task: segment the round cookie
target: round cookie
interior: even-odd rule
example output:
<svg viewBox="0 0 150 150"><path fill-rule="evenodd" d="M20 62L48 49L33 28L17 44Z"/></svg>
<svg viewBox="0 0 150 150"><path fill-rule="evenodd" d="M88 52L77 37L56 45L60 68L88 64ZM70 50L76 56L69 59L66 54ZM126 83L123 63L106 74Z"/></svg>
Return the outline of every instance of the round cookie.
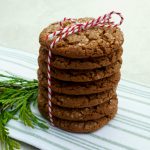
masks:
<svg viewBox="0 0 150 150"><path fill-rule="evenodd" d="M71 121L59 119L55 117L54 116L53 121L56 127L57 126L59 128L60 128L66 131L80 133L86 133L93 132L103 127L104 125L108 124L109 121L114 118L117 111L116 109L113 113L108 115L96 120L82 121L81 122Z"/></svg>
<svg viewBox="0 0 150 150"><path fill-rule="evenodd" d="M59 69L75 69L79 70L88 69L93 69L100 68L104 66L107 66L114 63L115 62L120 59L124 49L120 48L114 51L110 54L109 55L95 58L76 59L72 59L64 57L63 57L56 55L52 55L51 62L51 66L52 66ZM41 47L39 51L39 52L38 62L41 69L43 66L47 66L48 51Z"/></svg>
<svg viewBox="0 0 150 150"><path fill-rule="evenodd" d="M115 73L116 73L120 70L122 62L122 60L119 60L113 64L109 65L110 66L102 67L97 69L89 70L67 70L57 69L53 67L51 67L51 76L56 79L58 79L62 81L66 81L79 82L85 82L98 80L103 78L108 77L114 74ZM47 66L43 67L38 70L38 74L45 73L47 73Z"/></svg>
<svg viewBox="0 0 150 150"><path fill-rule="evenodd" d="M75 95L77 96L71 95L60 94L53 92L52 95L51 102L56 105L63 107L72 108L81 108L95 106L99 104L101 104L109 100L115 95L116 91L116 89L113 89L103 92L95 94L87 95L79 95L81 96ZM46 101L48 100L48 96L46 88L40 87L39 88L39 98L45 99Z"/></svg>
<svg viewBox="0 0 150 150"><path fill-rule="evenodd" d="M116 87L120 79L120 72L117 73L109 77L101 79L96 81L86 82L71 82L65 81L65 82L51 78L51 82L52 88L51 86L52 91L59 93L61 93L71 95L84 95L97 93L105 91L113 88ZM39 86L45 87L47 88L48 86L47 79L46 75L40 74L38 77L39 82Z"/></svg>
<svg viewBox="0 0 150 150"><path fill-rule="evenodd" d="M123 34L119 28L117 27L93 27L78 33L75 33L66 37L58 42L50 51L54 54L59 55L71 58L79 58L98 57L103 56L109 54L113 51L118 48L122 45L124 40L123 38ZM40 44L43 46L47 47L47 50L52 41L50 40L45 40L47 39L47 35L58 30L62 28L58 22L50 25L41 32L39 39ZM79 18L81 19L76 19L77 22L81 22L83 23L92 19L93 18ZM68 27L74 24L74 22L66 21L65 21L63 25L63 27Z"/></svg>
<svg viewBox="0 0 150 150"><path fill-rule="evenodd" d="M116 94L113 98L102 104L96 105L96 106L81 108L66 108L58 106L53 104L52 107L52 115L58 118L67 120L78 121L82 121L93 120L101 118L112 113L113 113L114 110L116 110L118 102ZM43 109L46 109L46 113L48 114L48 104L47 99L41 98L39 95L39 101L38 99L39 107L42 107L43 105Z"/></svg>
<svg viewBox="0 0 150 150"><path fill-rule="evenodd" d="M107 124L110 120L114 118L114 117L117 112L117 107L113 112L113 113L96 120L82 121L72 121L60 119L56 117L53 117L53 122L55 126L62 129L70 132L85 133L92 132L97 130ZM48 120L49 120L49 117L45 110L47 109L42 109L40 105L38 105L39 109L39 110L44 117Z"/></svg>

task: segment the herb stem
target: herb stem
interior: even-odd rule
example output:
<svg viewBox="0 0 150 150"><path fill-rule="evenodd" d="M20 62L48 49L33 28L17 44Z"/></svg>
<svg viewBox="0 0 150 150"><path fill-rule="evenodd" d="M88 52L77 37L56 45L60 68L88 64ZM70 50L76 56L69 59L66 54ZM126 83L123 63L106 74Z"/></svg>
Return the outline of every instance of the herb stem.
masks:
<svg viewBox="0 0 150 150"><path fill-rule="evenodd" d="M9 137L9 131L6 125L11 119L17 119L21 120L24 124L25 125L33 128L36 126L38 126L44 129L48 129L46 122L45 122L33 114L32 109L31 111L31 106L33 103L37 103L38 87L38 82L39 81L35 80L30 81L19 77L7 75L0 74L0 84L0 141L2 146L2 150L4 149L7 150L13 150L20 149L20 144L16 141Z"/></svg>

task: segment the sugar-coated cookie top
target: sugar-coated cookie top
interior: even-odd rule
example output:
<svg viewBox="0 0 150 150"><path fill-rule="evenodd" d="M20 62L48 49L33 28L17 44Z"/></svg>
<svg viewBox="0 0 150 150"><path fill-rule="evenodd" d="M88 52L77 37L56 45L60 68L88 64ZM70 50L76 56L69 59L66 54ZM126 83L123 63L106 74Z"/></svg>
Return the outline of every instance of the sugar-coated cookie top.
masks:
<svg viewBox="0 0 150 150"><path fill-rule="evenodd" d="M121 47L123 43L124 40L122 31L117 27L93 27L86 30L83 30L77 33L75 33L66 37L58 42L51 51L55 54L71 58L79 58L96 57L103 56L109 54L113 51ZM41 32L40 36L39 41L41 45L48 48L51 42L46 40L47 35L56 31L60 29L61 27L59 23L59 22L51 24ZM75 23L68 20L63 23L63 27L71 26ZM92 19L93 18L81 18L76 20L79 22L83 23L88 21Z"/></svg>

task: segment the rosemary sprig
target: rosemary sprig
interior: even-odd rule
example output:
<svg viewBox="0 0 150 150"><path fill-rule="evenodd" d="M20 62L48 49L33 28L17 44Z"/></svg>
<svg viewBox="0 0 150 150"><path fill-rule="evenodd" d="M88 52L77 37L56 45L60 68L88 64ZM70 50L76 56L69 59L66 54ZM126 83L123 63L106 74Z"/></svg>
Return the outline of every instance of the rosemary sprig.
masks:
<svg viewBox="0 0 150 150"><path fill-rule="evenodd" d="M33 114L30 107L32 103L37 103L38 86L38 82L39 81L35 80L30 81L19 77L0 74L0 84L0 141L2 144L2 149L7 150L21 149L20 148L20 144L16 141L9 137L9 131L6 125L11 119L18 119L22 121L25 125L34 128L35 126L39 126L40 128L47 129L48 127L45 122Z"/></svg>

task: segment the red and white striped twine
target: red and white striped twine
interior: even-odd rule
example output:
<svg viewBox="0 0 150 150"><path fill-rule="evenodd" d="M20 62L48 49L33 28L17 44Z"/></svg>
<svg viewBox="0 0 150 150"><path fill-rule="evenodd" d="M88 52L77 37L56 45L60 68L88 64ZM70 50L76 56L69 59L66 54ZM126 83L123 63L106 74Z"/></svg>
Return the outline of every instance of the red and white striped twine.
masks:
<svg viewBox="0 0 150 150"><path fill-rule="evenodd" d="M50 121L52 125L54 125L52 115L52 109L51 97L52 93L51 88L51 68L50 70L51 62L51 50L55 45L58 42L62 39L68 36L69 35L73 34L77 32L80 32L81 30L85 30L89 28L97 26L102 27L104 26L109 27L113 27L120 26L122 23L124 19L122 15L118 12L113 11L109 13L104 15L105 16L100 16L96 19L93 19L89 21L84 23L80 23L75 19L68 18L70 19L65 18L61 21L60 22L61 29L54 32L46 36L46 40L51 40L52 42L51 41L48 57L48 73L47 71L48 79L48 105ZM114 21L111 21L112 17L112 15L117 15L121 18L120 19L119 23L115 23ZM74 25L68 27L64 27L63 29L63 24L65 21L69 21L74 22Z"/></svg>

